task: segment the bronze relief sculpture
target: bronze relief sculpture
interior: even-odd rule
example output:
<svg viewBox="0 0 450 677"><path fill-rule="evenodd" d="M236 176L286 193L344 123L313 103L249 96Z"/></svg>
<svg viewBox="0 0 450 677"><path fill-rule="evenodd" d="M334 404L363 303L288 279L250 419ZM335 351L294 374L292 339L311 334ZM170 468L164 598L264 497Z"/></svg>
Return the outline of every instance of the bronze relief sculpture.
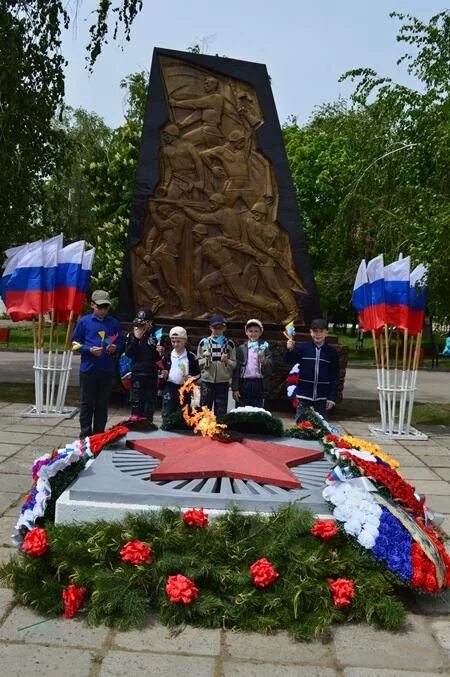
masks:
<svg viewBox="0 0 450 677"><path fill-rule="evenodd" d="M302 321L299 298L308 296L310 290L294 262L289 234L278 220L280 193L273 164L259 146L258 131L265 123L255 86L238 78L209 70L201 65L163 54L157 54L167 119L159 126L159 176L146 200L140 239L129 250L134 306L151 308L165 318L204 319L216 311L235 321L256 314L265 323L283 324L291 320Z"/></svg>

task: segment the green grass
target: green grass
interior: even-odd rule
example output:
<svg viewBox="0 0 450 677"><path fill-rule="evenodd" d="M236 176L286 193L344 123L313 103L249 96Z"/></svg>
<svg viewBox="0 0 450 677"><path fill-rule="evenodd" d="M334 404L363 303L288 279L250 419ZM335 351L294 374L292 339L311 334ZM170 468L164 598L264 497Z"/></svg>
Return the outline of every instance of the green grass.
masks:
<svg viewBox="0 0 450 677"><path fill-rule="evenodd" d="M375 366L375 362L372 337L367 333L364 338L364 347L362 351L356 351L356 336L337 333L339 343L348 347L348 355L349 363L354 362L365 362L369 366ZM432 369L432 360L429 356L431 352L432 346L431 341L423 339L422 344L424 348L426 357L418 368ZM439 371L450 371L450 360L439 357L438 368ZM390 356L392 361L395 351L395 339L393 339L391 345ZM446 339L437 339L437 345L442 348Z"/></svg>
<svg viewBox="0 0 450 677"><path fill-rule="evenodd" d="M0 343L0 349L5 350L22 350L24 351L33 350L33 331L31 326L18 326L10 328L9 339L8 343ZM55 341L58 341L61 348L64 342L67 328L66 325L60 325L54 335L53 340L55 346ZM44 334L44 343L45 347L48 347L50 338L50 328L46 326Z"/></svg>

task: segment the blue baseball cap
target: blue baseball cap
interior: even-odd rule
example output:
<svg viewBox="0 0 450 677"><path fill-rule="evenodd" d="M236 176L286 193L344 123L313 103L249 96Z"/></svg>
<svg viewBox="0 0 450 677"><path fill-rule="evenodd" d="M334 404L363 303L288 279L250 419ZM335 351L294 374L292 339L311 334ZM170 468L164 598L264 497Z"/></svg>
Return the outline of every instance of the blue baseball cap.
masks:
<svg viewBox="0 0 450 677"><path fill-rule="evenodd" d="M226 321L222 315L218 314L214 314L209 321L209 326L222 325L226 325Z"/></svg>

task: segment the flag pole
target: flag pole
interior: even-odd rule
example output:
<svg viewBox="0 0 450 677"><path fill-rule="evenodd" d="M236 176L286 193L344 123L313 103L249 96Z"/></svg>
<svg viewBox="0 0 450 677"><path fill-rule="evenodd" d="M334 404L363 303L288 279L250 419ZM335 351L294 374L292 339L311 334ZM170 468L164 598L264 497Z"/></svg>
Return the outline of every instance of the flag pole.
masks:
<svg viewBox="0 0 450 677"><path fill-rule="evenodd" d="M38 350L39 336L38 327L36 323L36 316L33 316L32 324L33 340L34 364L34 377L35 387L35 405L36 411L39 411L39 385L38 354Z"/></svg>
<svg viewBox="0 0 450 677"><path fill-rule="evenodd" d="M387 426L386 407L387 403L386 388L385 360L385 358L383 343L383 332L381 332L379 338L379 349L381 369L381 391L383 395L383 400L382 423L383 433L386 434L387 430Z"/></svg>
<svg viewBox="0 0 450 677"><path fill-rule="evenodd" d="M419 364L421 344L422 338L422 331L420 331L416 339L416 345L414 357L413 366L412 380L411 387L409 395L408 410L406 428L406 432L409 433L411 424L415 394L417 375L418 368Z"/></svg>
<svg viewBox="0 0 450 677"><path fill-rule="evenodd" d="M398 327L396 327L395 352L394 382L393 393L392 418L395 426L395 422L397 410L397 403L398 381L398 370L399 356L400 336Z"/></svg>
<svg viewBox="0 0 450 677"><path fill-rule="evenodd" d="M393 434L392 404L393 394L390 389L391 388L390 377L390 365L389 344L390 340L389 335L389 328L387 322L384 326L385 347L386 357L386 381L387 401L387 405L389 420L389 434Z"/></svg>
<svg viewBox="0 0 450 677"><path fill-rule="evenodd" d="M380 362L378 353L377 342L376 334L374 329L372 329L372 336L373 346L375 358L377 377L377 387L379 398L380 410L381 422L383 431L385 427L384 420L384 393L382 392L381 383Z"/></svg>
<svg viewBox="0 0 450 677"><path fill-rule="evenodd" d="M73 332L75 315L72 309L70 313L63 347L62 368L58 391L57 402L56 406L59 411L63 409L66 396L70 371L72 358L72 352L69 347L70 338Z"/></svg>
<svg viewBox="0 0 450 677"><path fill-rule="evenodd" d="M51 339L52 343L49 345L55 344L54 349L54 358L53 365L51 382L50 399L49 405L52 410L54 407L54 400L56 379L58 370L58 343L56 339L56 334L58 325L57 320L55 323L55 310L53 309L51 313ZM49 351L51 353L51 346Z"/></svg>
<svg viewBox="0 0 450 677"><path fill-rule="evenodd" d="M406 398L405 384L407 363L408 353L408 328L405 328L403 338L404 343L403 348L403 355L402 374L400 390L401 391L399 413L399 417L398 432L400 435L403 434L403 427L404 413Z"/></svg>
<svg viewBox="0 0 450 677"><path fill-rule="evenodd" d="M47 372L46 387L46 393L45 410L48 415L50 408L50 397L52 377L52 361L53 339L53 332L54 312L52 309L51 314L51 321L49 339L49 345L47 359L47 367L46 374Z"/></svg>

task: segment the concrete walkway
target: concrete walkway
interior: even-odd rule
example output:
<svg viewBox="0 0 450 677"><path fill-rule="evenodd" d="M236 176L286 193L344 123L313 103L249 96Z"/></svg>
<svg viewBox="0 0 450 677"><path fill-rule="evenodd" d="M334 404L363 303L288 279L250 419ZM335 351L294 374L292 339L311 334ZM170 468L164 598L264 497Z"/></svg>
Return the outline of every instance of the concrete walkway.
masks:
<svg viewBox="0 0 450 677"><path fill-rule="evenodd" d="M43 619L29 610L14 603L11 590L0 589L0 674L4 677L17 677L36 672L51 677L113 677L119 675L170 677L179 673L186 677L324 677L343 675L347 677L413 677L450 674L450 598L447 594L436 600L420 596L412 603L406 627L399 633L387 633L363 624L336 627L328 639L305 644L293 642L284 632L273 636L187 628L174 637L152 617L144 630L121 632L104 628L87 628L78 620L55 619L26 628ZM9 540L24 496L30 488L30 467L34 457L74 440L79 433L78 420L44 419L22 419L21 414L26 405L0 402L0 560L7 560L14 551ZM429 507L445 513L444 529L450 533L450 439L438 426L428 442L389 442L384 448L400 460L405 478L415 484L418 490L427 494ZM368 436L367 425L360 422L340 421L341 428L358 436ZM107 425L113 425L128 415L128 410L114 409Z"/></svg>

